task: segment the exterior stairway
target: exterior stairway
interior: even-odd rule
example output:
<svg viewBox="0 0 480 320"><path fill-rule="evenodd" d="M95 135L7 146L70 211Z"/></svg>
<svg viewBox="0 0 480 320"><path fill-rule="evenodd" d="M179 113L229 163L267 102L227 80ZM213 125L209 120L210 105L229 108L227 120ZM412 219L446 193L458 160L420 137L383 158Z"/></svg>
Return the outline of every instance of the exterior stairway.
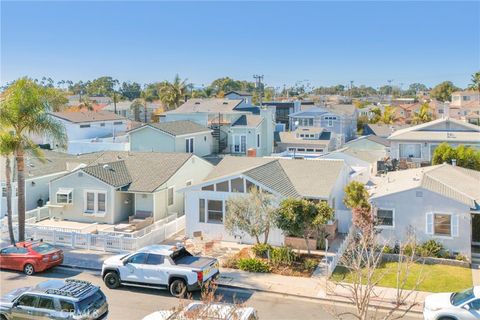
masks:
<svg viewBox="0 0 480 320"><path fill-rule="evenodd" d="M480 265L480 247L476 246L472 247L471 260L472 258L472 264Z"/></svg>
<svg viewBox="0 0 480 320"><path fill-rule="evenodd" d="M214 141L214 148L213 152L217 154L221 153L226 149L227 145L227 138L225 133L221 130L221 126L212 124L211 129L213 130L212 134Z"/></svg>

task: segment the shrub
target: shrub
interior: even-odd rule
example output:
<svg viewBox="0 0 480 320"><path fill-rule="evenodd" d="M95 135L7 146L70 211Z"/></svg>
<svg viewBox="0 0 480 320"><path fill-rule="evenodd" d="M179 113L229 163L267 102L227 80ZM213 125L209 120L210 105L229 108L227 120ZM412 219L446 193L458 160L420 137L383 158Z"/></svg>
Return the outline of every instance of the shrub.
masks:
<svg viewBox="0 0 480 320"><path fill-rule="evenodd" d="M239 269L250 272L270 273L270 267L268 264L261 260L256 258L243 258L239 259L237 264Z"/></svg>
<svg viewBox="0 0 480 320"><path fill-rule="evenodd" d="M417 248L419 248L414 244L409 244L411 243L407 244L403 247L403 254L407 256L411 256L414 252L417 252Z"/></svg>
<svg viewBox="0 0 480 320"><path fill-rule="evenodd" d="M256 257L265 258L269 257L268 256L268 252L270 251L271 252L273 248L270 244L255 244L251 249L253 253L254 253Z"/></svg>
<svg viewBox="0 0 480 320"><path fill-rule="evenodd" d="M432 239L423 243L420 247L421 254L424 256L435 257L442 257L441 253L444 249L442 244Z"/></svg>
<svg viewBox="0 0 480 320"><path fill-rule="evenodd" d="M459 253L455 255L455 260L460 261L468 262L468 261L467 257Z"/></svg>
<svg viewBox="0 0 480 320"><path fill-rule="evenodd" d="M390 245L385 245L382 250L382 254L383 253L389 254L394 253L394 249L389 246Z"/></svg>
<svg viewBox="0 0 480 320"><path fill-rule="evenodd" d="M451 259L452 256L449 250L442 250L437 256L437 257L445 259Z"/></svg>
<svg viewBox="0 0 480 320"><path fill-rule="evenodd" d="M314 269L318 266L318 262L314 259L309 258L305 259L303 263L304 265L304 269L311 272L311 271L316 270Z"/></svg>
<svg viewBox="0 0 480 320"><path fill-rule="evenodd" d="M272 264L275 265L285 265L290 266L295 261L296 257L296 256L294 252L291 248L286 246L281 246L283 247L274 248L271 252L271 256L270 256Z"/></svg>
<svg viewBox="0 0 480 320"><path fill-rule="evenodd" d="M233 256L229 256L226 260L223 261L222 266L226 268L238 268L238 261L239 259L237 255L231 255Z"/></svg>

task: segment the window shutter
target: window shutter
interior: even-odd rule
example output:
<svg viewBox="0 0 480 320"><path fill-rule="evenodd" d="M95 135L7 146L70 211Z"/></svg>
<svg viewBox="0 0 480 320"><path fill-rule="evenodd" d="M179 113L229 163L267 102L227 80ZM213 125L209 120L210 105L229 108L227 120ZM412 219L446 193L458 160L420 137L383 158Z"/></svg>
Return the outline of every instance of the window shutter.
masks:
<svg viewBox="0 0 480 320"><path fill-rule="evenodd" d="M452 219L451 230L452 237L458 237L459 235L459 216L457 215L452 215Z"/></svg>
<svg viewBox="0 0 480 320"><path fill-rule="evenodd" d="M426 216L426 228L425 233L430 235L433 234L433 214L431 213L427 213Z"/></svg>

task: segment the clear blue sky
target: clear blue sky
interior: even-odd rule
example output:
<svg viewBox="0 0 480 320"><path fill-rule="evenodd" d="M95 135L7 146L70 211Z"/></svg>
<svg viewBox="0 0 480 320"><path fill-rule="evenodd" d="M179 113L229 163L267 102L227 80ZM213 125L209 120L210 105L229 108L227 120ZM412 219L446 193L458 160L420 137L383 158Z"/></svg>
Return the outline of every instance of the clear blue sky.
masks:
<svg viewBox="0 0 480 320"><path fill-rule="evenodd" d="M312 85L326 85L345 84L352 80L357 84L380 86L392 78L395 84L421 82L431 86L445 80L450 80L462 87L467 85L473 72L480 70L480 2L250 2L71 2L45 2L1 1L1 84L25 75L35 78L46 76L58 80L86 80L105 75L110 75L122 81L128 80L143 83L173 78L176 73L197 85L206 84L219 77L228 76L239 79L252 80L252 74L264 74L266 84L278 86L293 84L299 80L309 80Z"/></svg>

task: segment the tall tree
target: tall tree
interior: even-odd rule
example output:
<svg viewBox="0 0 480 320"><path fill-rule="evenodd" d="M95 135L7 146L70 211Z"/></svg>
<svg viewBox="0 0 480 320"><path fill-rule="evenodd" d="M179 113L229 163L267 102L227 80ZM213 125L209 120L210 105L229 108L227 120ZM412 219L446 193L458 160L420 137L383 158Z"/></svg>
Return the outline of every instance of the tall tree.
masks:
<svg viewBox="0 0 480 320"><path fill-rule="evenodd" d="M411 93L416 94L421 91L426 91L428 90L427 86L421 83L413 83L409 85L409 87L408 91L413 92Z"/></svg>
<svg viewBox="0 0 480 320"><path fill-rule="evenodd" d="M119 90L121 95L130 101L132 101L140 97L142 92L140 84L135 82L123 82Z"/></svg>
<svg viewBox="0 0 480 320"><path fill-rule="evenodd" d="M347 207L352 209L352 223L363 232L364 235L369 235L372 233L374 225L374 218L372 212L370 203L368 201L369 196L368 192L365 187L362 183L356 181L352 181L346 186L344 190L345 192L344 203Z"/></svg>
<svg viewBox="0 0 480 320"><path fill-rule="evenodd" d="M130 110L134 113L134 120L139 122L141 121L140 116L140 110L144 108L144 106L145 102L141 99L135 99L130 106Z"/></svg>
<svg viewBox="0 0 480 320"><path fill-rule="evenodd" d="M172 82L165 81L161 83L159 89L160 101L169 109L174 109L180 106L187 93L187 89L188 87L186 79L182 80L177 74Z"/></svg>
<svg viewBox="0 0 480 320"><path fill-rule="evenodd" d="M478 91L480 94L480 70L472 75L471 84L469 85L469 89L472 90Z"/></svg>
<svg viewBox="0 0 480 320"><path fill-rule="evenodd" d="M0 156L5 159L5 168L6 190L7 214L7 220L9 236L11 244L15 244L15 236L13 231L12 202L12 185L11 172L12 174L11 165L11 158L15 151L16 141L11 133L4 129L0 132Z"/></svg>
<svg viewBox="0 0 480 320"><path fill-rule="evenodd" d="M433 88L430 92L430 96L435 99L443 102L450 101L451 101L451 93L460 89L454 85L451 81L444 81Z"/></svg>
<svg viewBox="0 0 480 320"><path fill-rule="evenodd" d="M51 93L42 86L28 78L21 78L13 83L4 93L1 98L0 111L0 126L7 128L11 128L13 133L13 139L16 140L14 153L17 169L18 199L18 204L19 242L25 239L25 163L24 155L26 149L31 149L32 152L38 156L43 155L38 146L31 140L30 136L49 136L60 146L66 146L66 138L65 129L62 124L48 114L51 109L49 102Z"/></svg>
<svg viewBox="0 0 480 320"><path fill-rule="evenodd" d="M452 164L452 161L455 160L458 166L474 170L480 171L480 151L468 146L461 145L457 147L453 147L447 143L445 141L436 148L432 157L432 163L433 165L445 163L449 163Z"/></svg>
<svg viewBox="0 0 480 320"><path fill-rule="evenodd" d="M113 97L115 90L115 86L119 84L119 81L109 76L105 76L95 79L90 82L87 82L86 89L87 94L91 96L104 96Z"/></svg>
<svg viewBox="0 0 480 320"><path fill-rule="evenodd" d="M418 112L415 112L412 119L413 124L419 124L429 122L433 120L433 117L432 112L430 106L428 102L424 102L421 106Z"/></svg>

